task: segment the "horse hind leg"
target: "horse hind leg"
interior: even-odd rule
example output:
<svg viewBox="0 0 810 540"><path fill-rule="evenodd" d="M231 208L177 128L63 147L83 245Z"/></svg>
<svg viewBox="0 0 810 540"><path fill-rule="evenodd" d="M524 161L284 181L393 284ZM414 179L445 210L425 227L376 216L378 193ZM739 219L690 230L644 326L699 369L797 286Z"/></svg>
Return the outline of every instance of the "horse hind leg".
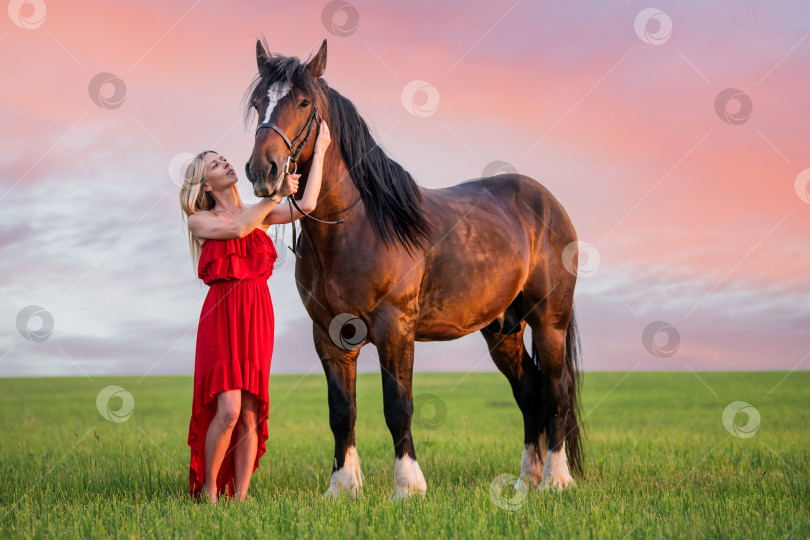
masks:
<svg viewBox="0 0 810 540"><path fill-rule="evenodd" d="M568 457L575 471L582 472L581 462L580 433L578 422L578 389L579 385L576 362L576 326L572 313L570 321L565 328L539 323L533 325L532 337L537 366L542 374L543 409L545 413L544 421L547 437L548 451L544 465L541 487L545 490L555 489L561 490L574 484Z"/></svg>
<svg viewBox="0 0 810 540"><path fill-rule="evenodd" d="M541 483L546 451L543 404L541 392L542 384L541 373L533 364L524 344L523 339L526 323L515 316L516 312L511 306L506 313L481 331L488 344L491 356L498 369L505 375L511 386L513 395L522 414L524 426L524 443L521 461L521 479L527 486L536 487Z"/></svg>

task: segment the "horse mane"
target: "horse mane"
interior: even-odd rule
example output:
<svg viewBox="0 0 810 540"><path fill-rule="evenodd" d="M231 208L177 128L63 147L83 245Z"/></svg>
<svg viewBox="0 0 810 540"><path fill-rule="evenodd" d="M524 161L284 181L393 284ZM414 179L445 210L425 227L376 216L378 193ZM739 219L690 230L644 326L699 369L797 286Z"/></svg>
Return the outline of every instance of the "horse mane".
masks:
<svg viewBox="0 0 810 540"><path fill-rule="evenodd" d="M274 54L267 60L268 74L264 77L258 75L245 94L245 123L249 121L254 101L263 98L272 85L280 81L287 81L310 95L322 114L330 120L330 130L338 144L347 169L360 195L368 216L375 230L387 247L399 242L412 257L418 249L422 249L430 239L431 228L421 205L422 197L417 184L409 173L399 164L388 156L381 146L374 140L367 125L352 102L327 85L323 78L313 79L306 71L306 61Z"/></svg>

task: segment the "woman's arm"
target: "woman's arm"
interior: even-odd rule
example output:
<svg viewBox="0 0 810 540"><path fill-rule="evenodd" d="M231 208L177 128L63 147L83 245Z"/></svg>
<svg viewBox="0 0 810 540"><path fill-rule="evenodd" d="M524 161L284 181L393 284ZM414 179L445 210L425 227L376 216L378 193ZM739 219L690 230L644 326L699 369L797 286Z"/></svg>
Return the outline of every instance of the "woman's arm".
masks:
<svg viewBox="0 0 810 540"><path fill-rule="evenodd" d="M197 238L204 239L225 239L242 238L248 235L257 227L261 225L262 221L278 204L272 198L264 198L258 203L250 205L234 220L228 220L218 219L206 213L191 214L188 218L188 227ZM296 193L298 188L297 178L292 178L288 175L279 193L281 197Z"/></svg>
<svg viewBox="0 0 810 540"><path fill-rule="evenodd" d="M243 238L261 224L264 217L278 204L268 197L256 204L249 205L237 219L233 220L219 219L204 213L193 214L188 217L188 227L195 236L200 239L224 239Z"/></svg>
<svg viewBox="0 0 810 540"><path fill-rule="evenodd" d="M309 213L314 210L318 199L322 181L323 165L326 151L331 141L330 133L326 123L322 120L320 127L308 176L304 193L298 205L303 212ZM263 220L264 225L282 224L291 222L290 202L286 202L272 209ZM292 220L300 219L303 215L296 208L292 206ZM298 179L301 175L290 175Z"/></svg>

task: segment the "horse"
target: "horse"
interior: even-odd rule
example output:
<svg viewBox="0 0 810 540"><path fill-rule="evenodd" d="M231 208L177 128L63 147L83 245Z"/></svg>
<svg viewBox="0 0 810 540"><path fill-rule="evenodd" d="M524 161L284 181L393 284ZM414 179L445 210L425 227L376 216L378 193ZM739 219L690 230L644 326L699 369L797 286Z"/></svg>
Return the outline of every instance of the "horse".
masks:
<svg viewBox="0 0 810 540"><path fill-rule="evenodd" d="M296 286L312 323L314 345L324 370L328 387L329 423L335 439L331 480L324 497L356 496L362 488L363 478L355 445L356 397L356 366L361 347L371 343L378 349L382 380L384 416L395 450L394 499L426 494L427 485L417 460L412 432L414 341L449 341L480 330L496 366L507 378L524 421L520 482L544 490L561 490L575 483L571 473L583 475L580 421L580 343L572 304L577 275L577 234L564 208L540 182L516 173L470 180L440 190L418 187L411 175L377 144L353 103L328 85L322 77L326 66L326 39L316 54L306 61L269 52L264 40L256 43L258 73L245 94L245 120L258 116L254 147L244 169L257 197L273 197L280 189L285 173L295 171L308 175L320 118L328 122L333 140L324 159L322 186L315 211L301 219L300 236L293 231ZM532 354L527 351L523 337L527 324L531 329Z"/></svg>

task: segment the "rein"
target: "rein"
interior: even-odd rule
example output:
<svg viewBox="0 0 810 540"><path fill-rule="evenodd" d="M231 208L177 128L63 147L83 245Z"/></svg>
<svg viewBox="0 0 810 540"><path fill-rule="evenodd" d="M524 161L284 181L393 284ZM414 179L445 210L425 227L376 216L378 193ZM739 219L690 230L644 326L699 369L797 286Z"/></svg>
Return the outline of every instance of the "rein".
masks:
<svg viewBox="0 0 810 540"><path fill-rule="evenodd" d="M256 135L261 128L268 128L273 130L282 138L290 153L285 163L283 175L294 174L297 170L297 160L303 148L307 143L312 132L313 125L319 125L322 119L317 106L314 105L306 124L291 142L281 129L275 123L267 122L259 124L256 129ZM361 200L360 198L345 215L335 221L327 221L319 219L301 210L296 201L293 194L287 197L290 203L290 212L292 228L292 244L291 251L299 258L297 238L293 207L304 216L317 222L329 225L345 223L345 219L355 210ZM290 172L290 163L295 166Z"/></svg>

